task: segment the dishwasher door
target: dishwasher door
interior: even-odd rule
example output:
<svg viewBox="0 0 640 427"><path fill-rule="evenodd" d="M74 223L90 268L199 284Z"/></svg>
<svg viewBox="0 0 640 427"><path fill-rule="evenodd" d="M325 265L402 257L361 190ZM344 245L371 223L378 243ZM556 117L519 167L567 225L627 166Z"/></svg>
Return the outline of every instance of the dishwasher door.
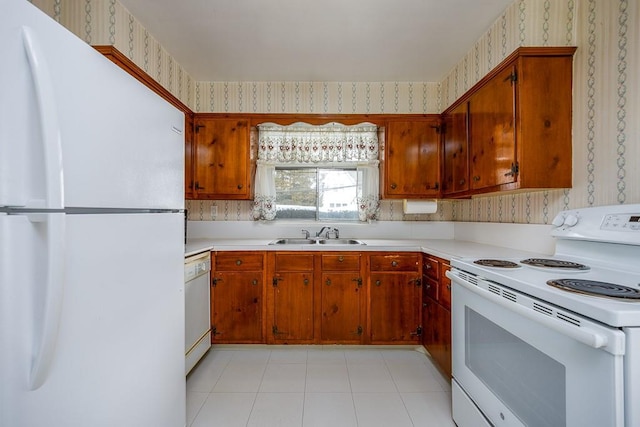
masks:
<svg viewBox="0 0 640 427"><path fill-rule="evenodd" d="M210 252L207 252L190 257L185 260L185 375L189 372L208 350L211 345L210 300L210 275L211 263Z"/></svg>

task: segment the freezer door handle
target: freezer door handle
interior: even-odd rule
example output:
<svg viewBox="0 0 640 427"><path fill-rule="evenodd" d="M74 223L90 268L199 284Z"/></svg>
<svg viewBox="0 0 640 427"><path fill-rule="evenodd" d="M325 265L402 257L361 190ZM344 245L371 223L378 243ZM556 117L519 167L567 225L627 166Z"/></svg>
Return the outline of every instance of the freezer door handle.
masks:
<svg viewBox="0 0 640 427"><path fill-rule="evenodd" d="M42 49L33 31L25 25L22 29L22 36L34 86L39 117L39 126L43 151L45 170L46 200L42 206L28 206L26 207L53 209L63 209L64 205L63 180L63 170L61 136L53 87L50 72Z"/></svg>
<svg viewBox="0 0 640 427"><path fill-rule="evenodd" d="M61 315L64 293L64 264L66 256L65 246L66 224L64 213L50 213L48 214L28 214L30 221L35 222L46 222L46 247L47 253L45 283L44 289L38 291L45 293L43 311L36 314L35 325L35 333L40 335L33 337L35 345L29 380L30 389L35 390L42 386L46 380L55 352Z"/></svg>

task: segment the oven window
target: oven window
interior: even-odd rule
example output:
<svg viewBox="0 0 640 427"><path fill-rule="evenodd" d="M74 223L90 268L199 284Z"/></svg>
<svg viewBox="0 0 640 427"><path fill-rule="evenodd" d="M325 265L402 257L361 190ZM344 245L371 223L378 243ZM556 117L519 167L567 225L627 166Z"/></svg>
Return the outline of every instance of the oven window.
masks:
<svg viewBox="0 0 640 427"><path fill-rule="evenodd" d="M525 425L536 426L566 426L566 382L565 367L561 364L468 307L465 307L465 364Z"/></svg>

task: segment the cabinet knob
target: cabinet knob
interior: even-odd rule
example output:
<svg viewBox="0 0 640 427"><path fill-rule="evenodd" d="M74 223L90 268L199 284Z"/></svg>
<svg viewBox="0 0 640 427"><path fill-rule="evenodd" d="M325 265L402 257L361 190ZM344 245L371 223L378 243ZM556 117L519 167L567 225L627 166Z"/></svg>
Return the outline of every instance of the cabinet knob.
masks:
<svg viewBox="0 0 640 427"><path fill-rule="evenodd" d="M391 266L393 267L397 267L398 266L398 262L394 260L394 261L391 262Z"/></svg>
<svg viewBox="0 0 640 427"><path fill-rule="evenodd" d="M477 182L480 181L480 176L475 176L474 175L473 180Z"/></svg>
<svg viewBox="0 0 640 427"><path fill-rule="evenodd" d="M378 287L381 286L381 282L380 280L376 280L375 285L376 286Z"/></svg>
<svg viewBox="0 0 640 427"><path fill-rule="evenodd" d="M253 279L252 281L252 285L255 286L258 284L258 280L257 279Z"/></svg>
<svg viewBox="0 0 640 427"><path fill-rule="evenodd" d="M237 189L241 190L243 187L243 185L242 184L238 184L237 187Z"/></svg>
<svg viewBox="0 0 640 427"><path fill-rule="evenodd" d="M240 266L242 264L242 260L238 259L237 261L236 259L236 265Z"/></svg>
<svg viewBox="0 0 640 427"><path fill-rule="evenodd" d="M309 279L305 278L303 281L303 283L306 287L309 283Z"/></svg>
<svg viewBox="0 0 640 427"><path fill-rule="evenodd" d="M466 181L465 179L461 179L459 182L459 185L463 185L467 182Z"/></svg>
<svg viewBox="0 0 640 427"><path fill-rule="evenodd" d="M426 270L428 270L432 268L433 267L429 264L428 264L424 266Z"/></svg>
<svg viewBox="0 0 640 427"><path fill-rule="evenodd" d="M390 185L391 190L392 188L394 191L397 187L397 184L393 183Z"/></svg>
<svg viewBox="0 0 640 427"><path fill-rule="evenodd" d="M331 285L331 281L330 279L326 279L326 282L325 282L327 286L330 286Z"/></svg>
<svg viewBox="0 0 640 427"><path fill-rule="evenodd" d="M343 256L339 256L338 260L340 263L344 262L344 258Z"/></svg>

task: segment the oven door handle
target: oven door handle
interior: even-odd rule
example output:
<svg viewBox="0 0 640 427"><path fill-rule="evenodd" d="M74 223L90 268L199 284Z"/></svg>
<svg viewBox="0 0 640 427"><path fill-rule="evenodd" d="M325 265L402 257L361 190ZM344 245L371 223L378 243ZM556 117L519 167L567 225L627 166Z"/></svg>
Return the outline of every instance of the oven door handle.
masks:
<svg viewBox="0 0 640 427"><path fill-rule="evenodd" d="M584 344L597 349L606 347L609 339L605 336L587 328L576 326L549 316L539 313L517 303L513 302L467 282L453 274L447 271L446 275L452 280L466 289L510 311L512 311L535 322L539 323L557 332L570 337Z"/></svg>

